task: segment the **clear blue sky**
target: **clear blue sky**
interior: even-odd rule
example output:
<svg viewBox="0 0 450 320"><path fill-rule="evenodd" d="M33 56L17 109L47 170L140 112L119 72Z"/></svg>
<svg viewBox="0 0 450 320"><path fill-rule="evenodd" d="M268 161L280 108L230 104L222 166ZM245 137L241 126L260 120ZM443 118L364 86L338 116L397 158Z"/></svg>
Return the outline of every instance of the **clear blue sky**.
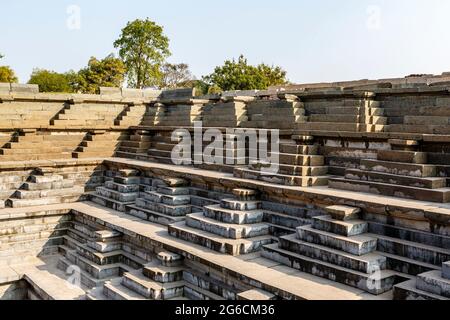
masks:
<svg viewBox="0 0 450 320"><path fill-rule="evenodd" d="M132 0L53 0L2 0L0 4L0 50L6 57L0 61L0 65L12 65L22 82L27 82L33 67L46 68L61 72L71 69L77 70L86 65L90 56L101 58L114 51L112 43L119 36L121 28L130 20L148 17L164 27L169 38L172 53L171 62L184 62L189 64L193 73L198 77L211 72L214 67L227 59L243 54L253 63L263 62L280 65L288 71L288 79L294 82L330 81L401 76L413 73L439 73L450 70L450 1L446 0L229 0L160 0L156 1ZM66 23L74 17L66 11L71 4L80 7L80 29L71 30Z"/></svg>

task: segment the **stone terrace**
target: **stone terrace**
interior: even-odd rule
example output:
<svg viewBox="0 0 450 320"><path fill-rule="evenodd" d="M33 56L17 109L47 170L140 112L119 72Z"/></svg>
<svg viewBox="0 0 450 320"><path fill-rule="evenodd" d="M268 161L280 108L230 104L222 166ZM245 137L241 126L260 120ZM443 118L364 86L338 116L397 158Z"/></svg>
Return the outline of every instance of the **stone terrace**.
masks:
<svg viewBox="0 0 450 320"><path fill-rule="evenodd" d="M100 95L43 94L36 86L0 84L0 254L0 299L177 300L329 299L336 300L413 299L449 300L450 224L449 144L450 86L446 75L279 87L263 91L226 92L221 95L199 96L191 89L161 91L102 88ZM220 142L219 153L231 146L227 164L213 162L174 165L171 158L172 148L194 131L193 124L202 121L203 131L213 127L233 141L241 134L227 129L280 129L278 139L268 136L264 142L274 148L267 156L279 158L279 171L269 173L270 161L253 157L260 145ZM210 143L202 142L202 150L193 149L189 160L195 160ZM173 134L174 128L187 130Z"/></svg>

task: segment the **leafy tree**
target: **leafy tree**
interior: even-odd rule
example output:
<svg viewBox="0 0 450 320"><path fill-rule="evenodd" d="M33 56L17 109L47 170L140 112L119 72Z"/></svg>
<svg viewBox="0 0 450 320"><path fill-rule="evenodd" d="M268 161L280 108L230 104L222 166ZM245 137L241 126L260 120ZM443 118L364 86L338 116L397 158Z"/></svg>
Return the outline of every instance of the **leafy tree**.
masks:
<svg viewBox="0 0 450 320"><path fill-rule="evenodd" d="M262 90L267 88L272 85L277 85L286 83L286 73L281 67L269 66L265 64L260 64L256 66L249 65L249 64L242 54L237 61L234 59L225 61L224 65L216 67L213 73L202 78L211 87L219 88L225 91L232 90L246 90L257 89Z"/></svg>
<svg viewBox="0 0 450 320"><path fill-rule="evenodd" d="M166 88L170 88L170 89L182 87L193 87L192 81L196 79L194 77L189 69L189 67L186 63L174 64L167 63L162 66L161 70L162 74L162 80L161 87Z"/></svg>
<svg viewBox="0 0 450 320"><path fill-rule="evenodd" d="M72 73L70 76L71 85L75 88L76 91L80 91L84 93L99 93L99 87L119 87L123 85L124 77L126 71L124 63L120 59L116 58L112 54L101 60L94 57L91 57L86 68L80 70L77 75Z"/></svg>
<svg viewBox="0 0 450 320"><path fill-rule="evenodd" d="M136 88L142 88L148 86L160 85L163 77L161 68L166 58L170 56L169 45L169 39L163 34L163 28L147 18L146 20L140 20L138 19L128 23L126 27L122 29L121 37L114 42L114 47L119 49L119 55L125 63L127 73L126 73L129 86Z"/></svg>
<svg viewBox="0 0 450 320"><path fill-rule="evenodd" d="M0 82L5 83L16 83L18 82L18 78L16 76L14 71L8 66L0 66Z"/></svg>
<svg viewBox="0 0 450 320"><path fill-rule="evenodd" d="M73 92L73 89L70 83L70 79L67 74L59 73L53 71L42 69L38 69L34 69L28 82L30 84L35 84L39 85L40 91L43 92Z"/></svg>

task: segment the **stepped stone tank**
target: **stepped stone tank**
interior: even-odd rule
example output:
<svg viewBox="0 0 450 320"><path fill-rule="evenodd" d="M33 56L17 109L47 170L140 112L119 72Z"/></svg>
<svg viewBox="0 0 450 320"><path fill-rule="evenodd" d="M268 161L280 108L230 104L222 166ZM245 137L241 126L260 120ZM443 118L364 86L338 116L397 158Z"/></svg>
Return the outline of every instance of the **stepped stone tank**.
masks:
<svg viewBox="0 0 450 320"><path fill-rule="evenodd" d="M391 79L296 85L269 88L263 91L239 91L201 97L191 88L164 91L102 88L100 95L42 93L33 85L0 84L0 299L163 300L237 300L324 299L368 300L417 299L448 300L450 295L450 75L442 74ZM189 149L183 163L174 163L173 152L186 138L223 134L223 140L205 139ZM243 132L257 132L260 144L235 142ZM268 171L271 163L259 157L263 145L268 146L270 159L277 159L277 171ZM216 147L209 161L195 161L209 152L212 141ZM214 161L221 155L228 161Z"/></svg>

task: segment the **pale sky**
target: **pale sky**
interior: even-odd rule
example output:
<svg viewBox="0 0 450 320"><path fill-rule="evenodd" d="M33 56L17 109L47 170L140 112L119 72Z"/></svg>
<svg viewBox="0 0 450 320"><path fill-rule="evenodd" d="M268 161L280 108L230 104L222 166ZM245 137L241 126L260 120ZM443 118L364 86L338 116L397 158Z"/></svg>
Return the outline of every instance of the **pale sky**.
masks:
<svg viewBox="0 0 450 320"><path fill-rule="evenodd" d="M262 62L279 65L287 71L289 80L296 83L398 77L414 73L430 73L439 74L450 69L450 0L271 0L171 0L161 1L129 0L125 1L111 0L2 0L0 4L0 52L6 56L0 61L0 65L10 65L18 74L20 82L27 82L31 71L36 67L63 72L84 67L92 55L101 58L115 51L112 44L128 21L147 17L161 25L170 39L170 47L173 54L169 61L187 63L198 78L209 73L226 59L236 58L242 53L254 64Z"/></svg>

